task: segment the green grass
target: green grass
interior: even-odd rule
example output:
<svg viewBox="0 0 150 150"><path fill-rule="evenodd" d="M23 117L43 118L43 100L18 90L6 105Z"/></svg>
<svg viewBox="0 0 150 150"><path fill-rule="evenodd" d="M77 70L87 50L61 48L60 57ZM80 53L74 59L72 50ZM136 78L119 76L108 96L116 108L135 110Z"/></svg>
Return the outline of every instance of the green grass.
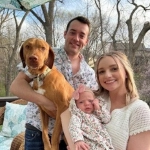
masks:
<svg viewBox="0 0 150 150"><path fill-rule="evenodd" d="M2 128L2 125L0 125L0 132Z"/></svg>
<svg viewBox="0 0 150 150"><path fill-rule="evenodd" d="M4 85L1 83L0 84L0 97L2 97L6 96L5 89Z"/></svg>

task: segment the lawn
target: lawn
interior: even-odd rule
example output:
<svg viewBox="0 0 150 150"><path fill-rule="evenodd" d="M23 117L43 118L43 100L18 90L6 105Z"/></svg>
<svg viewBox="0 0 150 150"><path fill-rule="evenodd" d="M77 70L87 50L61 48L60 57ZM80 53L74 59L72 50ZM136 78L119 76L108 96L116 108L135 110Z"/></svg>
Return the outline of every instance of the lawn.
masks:
<svg viewBox="0 0 150 150"><path fill-rule="evenodd" d="M0 125L0 132L2 128L2 125Z"/></svg>
<svg viewBox="0 0 150 150"><path fill-rule="evenodd" d="M2 97L6 96L4 85L1 83L0 84L0 97Z"/></svg>

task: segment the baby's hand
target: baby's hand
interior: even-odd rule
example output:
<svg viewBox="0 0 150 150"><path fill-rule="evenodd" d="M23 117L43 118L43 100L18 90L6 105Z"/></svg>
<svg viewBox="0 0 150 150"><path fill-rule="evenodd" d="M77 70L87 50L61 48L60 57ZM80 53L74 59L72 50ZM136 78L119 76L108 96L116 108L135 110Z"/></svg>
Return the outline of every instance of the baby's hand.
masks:
<svg viewBox="0 0 150 150"><path fill-rule="evenodd" d="M76 142L75 143L75 150L89 150L91 148L87 145L89 144L87 144L83 141L78 141Z"/></svg>
<svg viewBox="0 0 150 150"><path fill-rule="evenodd" d="M99 101L98 99L94 99L92 103L93 103L94 109L95 110L100 110Z"/></svg>

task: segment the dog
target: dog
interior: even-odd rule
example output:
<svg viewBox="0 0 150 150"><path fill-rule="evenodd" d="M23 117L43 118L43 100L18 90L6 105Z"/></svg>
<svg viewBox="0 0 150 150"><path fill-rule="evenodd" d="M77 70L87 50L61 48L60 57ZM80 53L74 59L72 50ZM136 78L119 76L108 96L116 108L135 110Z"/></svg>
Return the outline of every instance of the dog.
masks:
<svg viewBox="0 0 150 150"><path fill-rule="evenodd" d="M49 100L53 102L56 107L56 111L49 111L44 108L45 107L39 106L41 118L42 128L42 137L44 145L44 150L58 150L59 148L59 141L60 135L62 131L61 121L60 117L61 113L65 111L69 106L69 101L71 100L72 94L74 90L72 86L68 83L63 74L59 72L53 64L54 62L54 53L50 45L45 41L41 39L35 38L30 38L25 41L21 47L20 52L20 56L23 66L24 67L28 67L28 73L34 77L32 88L38 93L42 94L48 98ZM51 139L51 143L49 140L48 133L48 128L49 116L54 118L56 119L53 132Z"/></svg>

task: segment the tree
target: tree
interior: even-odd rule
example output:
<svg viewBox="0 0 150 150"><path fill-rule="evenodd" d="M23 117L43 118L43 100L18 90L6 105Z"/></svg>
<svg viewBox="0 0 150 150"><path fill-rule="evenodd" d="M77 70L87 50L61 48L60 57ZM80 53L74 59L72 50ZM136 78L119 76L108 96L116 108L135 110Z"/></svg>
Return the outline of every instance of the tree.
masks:
<svg viewBox="0 0 150 150"><path fill-rule="evenodd" d="M135 54L137 51L145 35L150 29L150 22L145 22L142 29L138 32L140 33L138 34L134 32L133 27L135 19L134 20L134 16L137 12L139 8L140 9L146 12L146 11L150 10L150 5L146 6L137 4L135 1L136 0L127 0L127 1L133 8L130 13L128 19L124 22L126 22L128 35L128 41L129 45L127 51L125 51L128 56L130 61L133 66L134 64L135 58ZM121 11L121 0L116 0L116 15L117 20L114 29L108 30L107 28L107 31L111 31L112 32L108 32L112 40L113 46L116 51L117 49L117 45L116 45L118 40L121 40L117 38L118 33L121 25L121 22L123 22L123 19L121 19L121 13L123 12L123 8ZM99 3L100 5L100 1L102 0L94 0L98 3L96 3L96 8L97 6L98 10L101 10L101 6L97 4ZM102 16L100 12L100 18ZM136 36L134 35L136 34ZM103 29L104 31L104 28Z"/></svg>
<svg viewBox="0 0 150 150"><path fill-rule="evenodd" d="M4 32L6 28L7 25L6 25L9 20L10 22L11 17L10 19L10 15L12 14L12 11L10 11L7 9L0 9L0 88L1 86L0 91L0 93L3 95L6 93L2 92L6 90L2 90L6 87L4 86L5 84L5 80L6 74L5 70L6 72L5 66L6 68L6 63L5 63L7 59L5 54L6 54L7 49L8 51L8 47L7 43L8 43L5 32Z"/></svg>
<svg viewBox="0 0 150 150"><path fill-rule="evenodd" d="M130 1L132 2L128 1L132 6L133 4L134 8L131 13L129 18L128 18L126 22L128 29L129 45L129 49L128 53L129 59L131 62L131 64L134 64L135 58L135 53L138 49L138 48L140 45L145 35L150 29L150 22L145 22L142 29L141 30L139 34L135 40L134 39L133 34L134 36L132 23L133 19L133 16L136 11L140 8L141 8L145 11L150 10L149 6L145 7L146 6L136 4L135 1L135 0Z"/></svg>
<svg viewBox="0 0 150 150"><path fill-rule="evenodd" d="M16 33L15 31L16 34L14 39L13 39L14 41L12 42L10 38L13 35L8 34L7 40L8 38L8 43L9 43L7 47L8 51L6 54L9 56L7 56L8 60L7 58L6 71L5 86L6 92L6 96L10 95L9 94L9 88L12 81L12 77L14 73L12 72L14 72L14 68L16 68L16 63L14 63L15 59L14 59L16 56L18 48L20 44L20 31L23 23L25 19L28 14L28 11L26 12L25 13L20 22L21 23L18 23L16 15L16 11L14 9L13 13L14 21L15 21L15 25L16 29L15 28Z"/></svg>
<svg viewBox="0 0 150 150"><path fill-rule="evenodd" d="M43 26L45 31L46 39L47 42L51 45L53 45L52 35L53 31L53 24L54 12L54 8L55 4L54 6L56 0L52 0L48 3L48 7L47 8L46 4L41 5L41 9L43 13L44 17L43 15L43 19L39 14L38 16L38 13L33 10L31 10L31 12L39 21Z"/></svg>
<svg viewBox="0 0 150 150"><path fill-rule="evenodd" d="M150 85L149 87L150 83L150 64L147 64L146 68L145 66L144 69L144 73L139 74L141 75L141 77L140 81L144 81L142 82L141 83L139 91L140 94L142 99L146 101L148 103L149 103L150 106Z"/></svg>

